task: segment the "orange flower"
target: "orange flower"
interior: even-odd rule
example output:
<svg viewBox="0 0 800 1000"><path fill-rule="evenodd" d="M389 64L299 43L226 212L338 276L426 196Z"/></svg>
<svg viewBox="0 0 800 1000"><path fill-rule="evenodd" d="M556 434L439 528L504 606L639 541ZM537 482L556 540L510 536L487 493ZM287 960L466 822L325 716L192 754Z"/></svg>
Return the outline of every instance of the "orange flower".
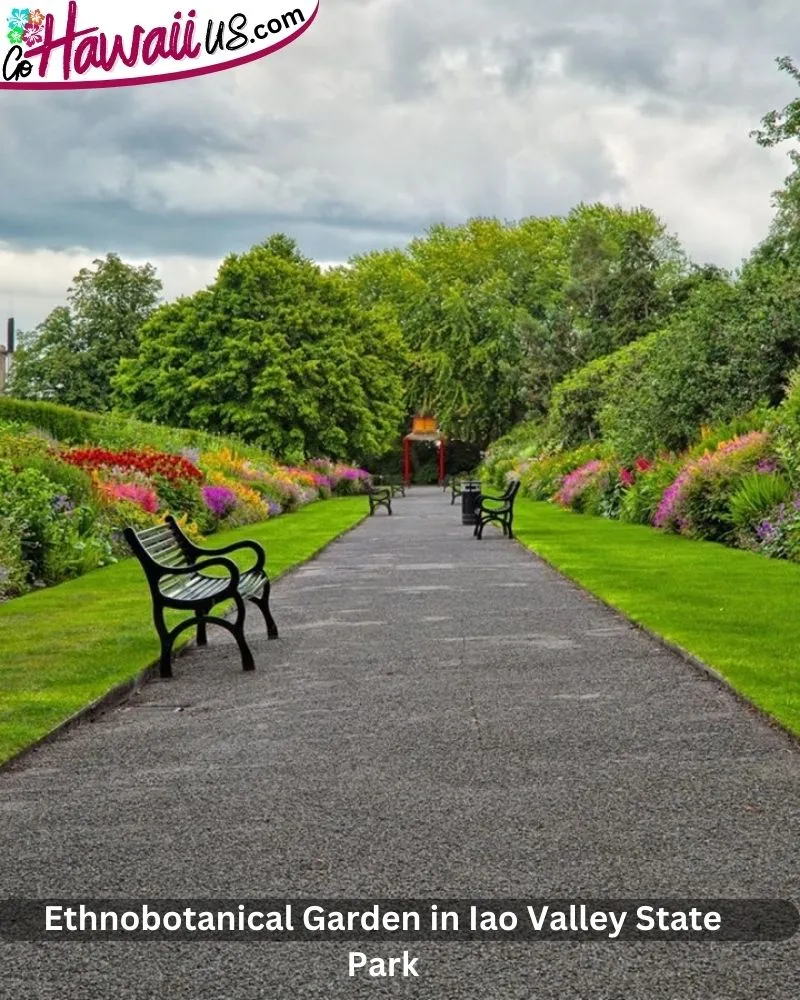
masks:
<svg viewBox="0 0 800 1000"><path fill-rule="evenodd" d="M37 26L41 26L44 22L47 16L39 9L29 11L29 16L28 23Z"/></svg>

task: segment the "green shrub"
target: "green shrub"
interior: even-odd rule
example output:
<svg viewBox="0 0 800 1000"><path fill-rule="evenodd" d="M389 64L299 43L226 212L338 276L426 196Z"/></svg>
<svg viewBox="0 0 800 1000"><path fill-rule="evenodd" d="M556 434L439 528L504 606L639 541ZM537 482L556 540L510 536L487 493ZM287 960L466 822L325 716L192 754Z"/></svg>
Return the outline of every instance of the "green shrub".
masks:
<svg viewBox="0 0 800 1000"><path fill-rule="evenodd" d="M96 511L89 507L79 507L54 518L48 525L41 578L47 586L55 585L116 561L109 537L97 530Z"/></svg>
<svg viewBox="0 0 800 1000"><path fill-rule="evenodd" d="M171 513L176 517L184 513L192 520L197 520L205 515L207 509L203 501L200 485L194 481L184 480L169 481L165 476L154 476L153 483L160 502L162 511Z"/></svg>
<svg viewBox="0 0 800 1000"><path fill-rule="evenodd" d="M58 488L60 492L76 505L87 505L91 503L93 495L93 489L91 476L83 470L67 463L52 454L29 456L25 461L25 468L37 470Z"/></svg>
<svg viewBox="0 0 800 1000"><path fill-rule="evenodd" d="M43 580L48 540L48 529L56 514L54 506L58 496L58 488L36 469L16 470L9 461L0 461L0 494L3 498L3 517L7 530L16 533L20 539L22 558L28 568L29 582Z"/></svg>
<svg viewBox="0 0 800 1000"><path fill-rule="evenodd" d="M0 602L21 595L29 589L29 569L23 558L21 536L8 521L0 521Z"/></svg>
<svg viewBox="0 0 800 1000"><path fill-rule="evenodd" d="M687 525L684 533L691 537L718 542L730 542L732 527L730 516L730 502L741 481L741 475L737 470L724 467L707 466L698 470L692 477L686 491L683 509Z"/></svg>
<svg viewBox="0 0 800 1000"><path fill-rule="evenodd" d="M762 522L768 519L769 515L782 504L790 500L792 493L792 487L787 477L777 472L765 473L754 472L743 476L739 481L738 486L731 495L729 505L730 520L734 527L744 532L754 532Z"/></svg>
<svg viewBox="0 0 800 1000"><path fill-rule="evenodd" d="M34 457L44 457L50 454L54 445L53 441L43 434L30 430L20 434L12 430L8 432L0 432L0 459L6 459L27 464L28 460Z"/></svg>
<svg viewBox="0 0 800 1000"><path fill-rule="evenodd" d="M102 422L102 418L95 414L51 403L25 401L6 396L0 396L0 418L28 424L45 431L61 442L69 444L80 444L94 439L97 428Z"/></svg>

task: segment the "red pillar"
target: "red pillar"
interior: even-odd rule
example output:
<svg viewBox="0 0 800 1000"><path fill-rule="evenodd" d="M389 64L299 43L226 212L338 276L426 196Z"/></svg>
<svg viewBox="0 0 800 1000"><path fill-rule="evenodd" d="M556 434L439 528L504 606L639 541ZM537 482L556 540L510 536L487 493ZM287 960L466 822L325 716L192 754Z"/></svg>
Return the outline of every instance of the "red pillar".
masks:
<svg viewBox="0 0 800 1000"><path fill-rule="evenodd" d="M403 447L403 478L405 486L410 486L411 480L411 443L408 438L404 438Z"/></svg>
<svg viewBox="0 0 800 1000"><path fill-rule="evenodd" d="M444 484L446 477L446 441L442 438L439 442L439 480L440 484Z"/></svg>

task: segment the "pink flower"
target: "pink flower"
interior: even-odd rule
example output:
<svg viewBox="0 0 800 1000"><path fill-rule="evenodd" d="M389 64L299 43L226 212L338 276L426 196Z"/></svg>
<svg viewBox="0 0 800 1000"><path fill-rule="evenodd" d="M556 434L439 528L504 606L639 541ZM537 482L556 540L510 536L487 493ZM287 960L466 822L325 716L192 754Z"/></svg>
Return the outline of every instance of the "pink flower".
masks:
<svg viewBox="0 0 800 1000"><path fill-rule="evenodd" d="M571 507L574 501L581 495L597 476L603 473L607 468L607 463L600 460L593 460L579 467L564 477L560 488L554 498L555 502L562 506Z"/></svg>
<svg viewBox="0 0 800 1000"><path fill-rule="evenodd" d="M630 487L634 486L635 479L634 475L630 470L626 469L622 469L619 474L619 479L625 486Z"/></svg>
<svg viewBox="0 0 800 1000"><path fill-rule="evenodd" d="M131 484L108 484L105 488L109 496L114 500L131 502L147 512L153 514L158 513L159 503L156 493L152 490L142 486Z"/></svg>

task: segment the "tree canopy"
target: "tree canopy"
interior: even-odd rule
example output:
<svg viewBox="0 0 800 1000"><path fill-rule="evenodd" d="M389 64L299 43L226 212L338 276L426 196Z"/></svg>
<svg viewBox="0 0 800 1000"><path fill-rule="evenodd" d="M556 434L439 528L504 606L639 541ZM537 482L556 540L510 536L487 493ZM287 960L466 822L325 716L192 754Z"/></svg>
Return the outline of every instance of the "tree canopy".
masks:
<svg viewBox="0 0 800 1000"><path fill-rule="evenodd" d="M157 307L161 295L162 285L152 264L136 266L123 262L118 255L111 253L78 272L68 292L68 305L56 308L35 331L22 334L12 369L9 387L11 393L21 398L42 399L86 409L102 411L111 408L111 382L120 360L137 353L141 326Z"/></svg>
<svg viewBox="0 0 800 1000"><path fill-rule="evenodd" d="M629 210L597 204L577 206L567 217L527 218L511 225L492 218L478 218L456 227L437 225L404 249L375 252L353 258L348 275L362 304L389 303L413 358L407 384L407 407L436 413L446 434L483 443L506 432L516 421L543 408L554 383L573 368L650 332L674 304L669 292L687 270L687 263L675 240L651 211L643 208Z"/></svg>
<svg viewBox="0 0 800 1000"><path fill-rule="evenodd" d="M279 234L245 253L226 258L212 287L160 308L142 328L138 354L121 362L115 384L117 405L145 419L237 435L282 456L296 459L317 454L338 458L385 453L401 432L405 353L402 338L392 318L379 306L362 309L341 273L323 273L317 265L302 256L293 240Z"/></svg>

